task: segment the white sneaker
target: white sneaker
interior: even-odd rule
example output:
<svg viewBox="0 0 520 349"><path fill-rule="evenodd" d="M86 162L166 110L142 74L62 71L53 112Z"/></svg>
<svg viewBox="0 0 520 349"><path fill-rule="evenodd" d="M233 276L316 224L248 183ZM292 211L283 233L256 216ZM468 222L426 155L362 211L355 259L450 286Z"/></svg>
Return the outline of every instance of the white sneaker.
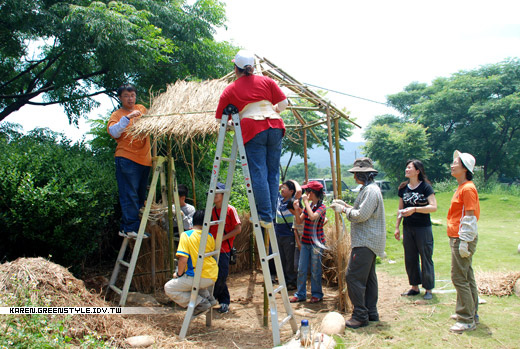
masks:
<svg viewBox="0 0 520 349"><path fill-rule="evenodd" d="M462 333L467 331L471 331L476 329L476 326L474 322L470 323L466 323L456 322L456 324L451 327L450 330L451 332L458 333Z"/></svg>

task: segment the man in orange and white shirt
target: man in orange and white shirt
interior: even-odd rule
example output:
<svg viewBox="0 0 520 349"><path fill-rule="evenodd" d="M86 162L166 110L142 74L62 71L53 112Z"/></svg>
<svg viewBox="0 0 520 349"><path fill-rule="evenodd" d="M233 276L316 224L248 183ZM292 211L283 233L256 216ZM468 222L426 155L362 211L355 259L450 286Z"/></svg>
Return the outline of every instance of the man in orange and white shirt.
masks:
<svg viewBox="0 0 520 349"><path fill-rule="evenodd" d="M119 235L125 237L136 238L140 223L139 216L139 210L144 204L146 197L146 191L150 169L152 164L150 141L149 136L142 138L133 137L126 132L127 128L131 125L146 112L146 108L142 105L136 104L136 90L134 86L129 84L121 86L116 92L122 104L121 108L112 113L107 126L108 133L117 141L117 145L115 154L116 176L122 213Z"/></svg>

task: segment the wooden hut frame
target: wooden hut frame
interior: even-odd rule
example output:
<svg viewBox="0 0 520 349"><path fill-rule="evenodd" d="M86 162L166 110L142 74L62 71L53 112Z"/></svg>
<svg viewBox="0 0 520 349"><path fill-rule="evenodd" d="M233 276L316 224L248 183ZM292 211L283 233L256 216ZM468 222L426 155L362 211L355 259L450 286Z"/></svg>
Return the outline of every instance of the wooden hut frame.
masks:
<svg viewBox="0 0 520 349"><path fill-rule="evenodd" d="M177 81L174 85L169 85L164 93L152 97L151 106L147 114L132 126L129 132L135 136L151 135L156 139L165 137L176 142L182 150L182 145L190 144L190 154L177 154L184 162L189 169L192 182L192 192L196 203L195 188L195 173L194 152L208 151L203 149L196 149L195 139L214 140L218 132L218 124L215 120L215 113L220 96L228 84L235 79L235 73L231 72L220 79L200 82L190 81ZM307 146L308 132L319 141L313 130L314 126L326 125L328 133L328 143L334 197L338 197L342 191L341 184L339 130L339 119L343 118L360 128L349 116L304 84L295 79L273 63L264 57L255 56L255 73L270 77L281 87L286 88L291 92L287 94L289 104L288 108L300 125L285 125L301 130L303 138L305 177L308 181ZM344 277L338 277L339 295L340 310L347 310L348 302ZM310 110L319 112L325 115L320 120L309 123L303 118L299 111ZM346 261L348 257L348 250L338 256L336 263L339 273L346 271ZM336 241L345 237L340 235L341 219L336 212L335 219L335 237ZM302 99L308 101L312 106L302 106L298 105ZM332 137L333 130L335 134L335 143ZM168 183L174 182L169 178ZM171 157L171 147L169 153Z"/></svg>

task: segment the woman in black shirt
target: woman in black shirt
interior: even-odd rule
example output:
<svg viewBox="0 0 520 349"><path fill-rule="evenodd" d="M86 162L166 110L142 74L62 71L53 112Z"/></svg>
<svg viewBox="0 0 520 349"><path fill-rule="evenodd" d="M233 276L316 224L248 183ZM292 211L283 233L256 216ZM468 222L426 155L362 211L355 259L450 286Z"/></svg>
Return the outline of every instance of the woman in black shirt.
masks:
<svg viewBox="0 0 520 349"><path fill-rule="evenodd" d="M437 211L437 205L435 195L432 187L426 176L423 164L418 160L409 160L406 165L405 176L408 180L400 184L398 194L400 198L395 233L394 235L397 240L401 240L399 225L404 216L403 229L403 241L405 260L405 265L411 289L401 295L406 296L414 296L420 294L418 285L421 284L425 289L424 299L428 300L432 299L432 295L431 291L434 287L435 280L434 271L434 266L432 258L433 252L433 237L430 217L430 213Z"/></svg>

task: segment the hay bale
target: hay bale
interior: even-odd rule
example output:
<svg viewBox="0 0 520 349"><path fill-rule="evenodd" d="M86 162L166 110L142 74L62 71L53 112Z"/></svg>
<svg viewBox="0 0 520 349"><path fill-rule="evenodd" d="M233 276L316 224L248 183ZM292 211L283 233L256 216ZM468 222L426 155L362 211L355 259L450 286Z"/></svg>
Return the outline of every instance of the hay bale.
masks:
<svg viewBox="0 0 520 349"><path fill-rule="evenodd" d="M0 264L0 303L7 306L86 307L108 307L113 306L94 294L88 292L82 281L77 279L65 268L42 258L18 258L16 261ZM86 335L95 334L110 340L116 345L123 346L125 338L137 335L152 335L156 338L165 338L160 332L148 325L134 319L113 315L76 315L68 317L64 315L53 315L53 317L66 322L66 334L72 338L82 338Z"/></svg>
<svg viewBox="0 0 520 349"><path fill-rule="evenodd" d="M476 278L478 289L480 294L499 296L507 296L513 294L514 290L515 283L520 279L520 272L477 272Z"/></svg>

